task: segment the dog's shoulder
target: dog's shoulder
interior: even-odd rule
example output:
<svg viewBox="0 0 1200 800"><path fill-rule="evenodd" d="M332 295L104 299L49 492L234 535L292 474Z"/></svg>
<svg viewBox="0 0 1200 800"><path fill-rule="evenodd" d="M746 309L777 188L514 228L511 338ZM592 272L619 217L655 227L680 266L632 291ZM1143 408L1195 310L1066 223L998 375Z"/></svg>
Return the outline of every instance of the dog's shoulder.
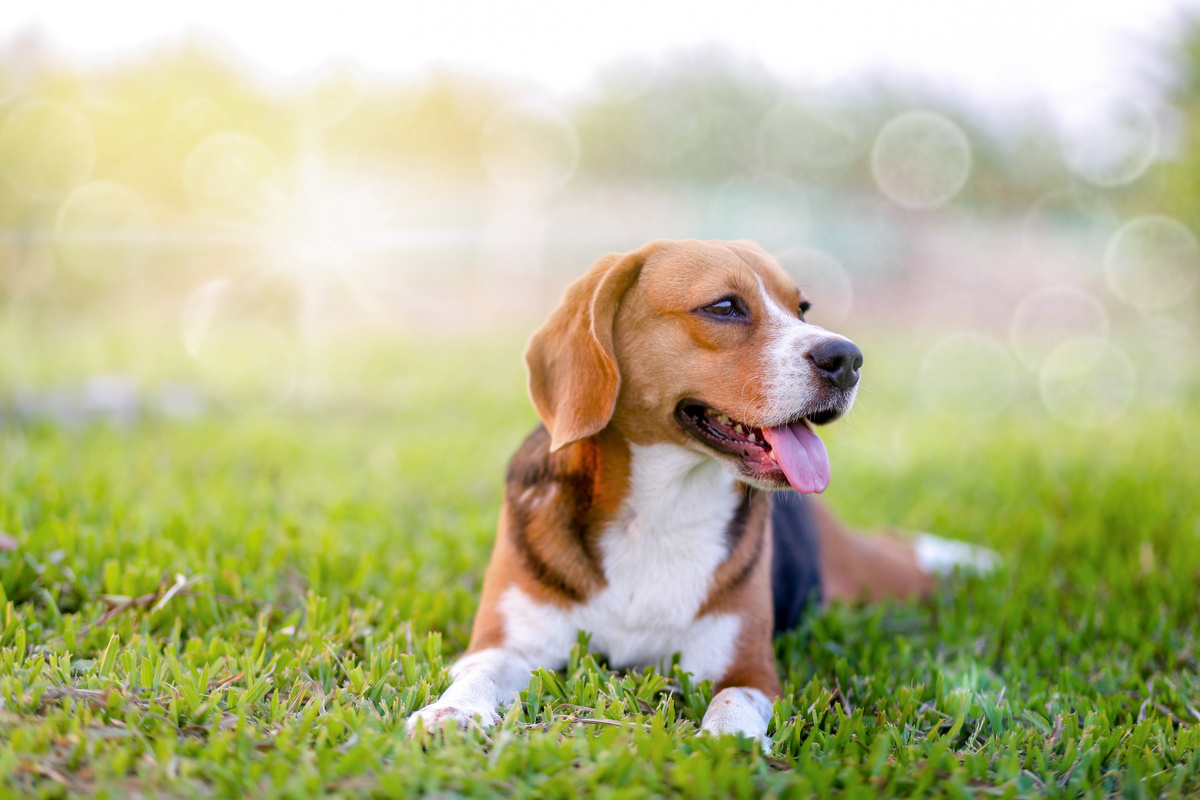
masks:
<svg viewBox="0 0 1200 800"><path fill-rule="evenodd" d="M551 436L544 425L539 425L528 436L510 460L507 468L501 530L528 573L548 598L560 602L579 603L604 584L604 576L596 546L600 509L596 498L604 492L599 485L596 464L599 455L590 441L584 441L551 453Z"/></svg>

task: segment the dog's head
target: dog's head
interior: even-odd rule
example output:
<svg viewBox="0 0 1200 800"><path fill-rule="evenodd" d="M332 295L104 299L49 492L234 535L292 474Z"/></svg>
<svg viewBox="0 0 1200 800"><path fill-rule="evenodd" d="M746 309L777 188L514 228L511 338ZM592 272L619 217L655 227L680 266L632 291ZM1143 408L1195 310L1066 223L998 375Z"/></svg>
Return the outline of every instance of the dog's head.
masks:
<svg viewBox="0 0 1200 800"><path fill-rule="evenodd" d="M845 413L854 401L863 354L850 340L803 321L808 301L772 257L751 242L656 242L630 254L605 256L567 290L562 303L532 338L525 354L532 402L552 436L552 450L609 429L636 444L674 443L712 455L744 481L764 489L790 486L803 493L823 492L829 481L829 456L812 426L828 423Z"/></svg>

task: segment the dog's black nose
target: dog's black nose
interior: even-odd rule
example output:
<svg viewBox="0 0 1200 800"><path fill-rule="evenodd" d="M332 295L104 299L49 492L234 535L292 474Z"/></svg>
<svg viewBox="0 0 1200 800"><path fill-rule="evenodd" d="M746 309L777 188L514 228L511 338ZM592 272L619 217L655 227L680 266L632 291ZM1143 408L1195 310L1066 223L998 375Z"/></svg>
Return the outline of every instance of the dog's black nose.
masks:
<svg viewBox="0 0 1200 800"><path fill-rule="evenodd" d="M817 346L808 354L814 364L828 379L837 388L845 390L854 387L859 379L858 371L864 361L861 350L851 342L844 340L833 340Z"/></svg>

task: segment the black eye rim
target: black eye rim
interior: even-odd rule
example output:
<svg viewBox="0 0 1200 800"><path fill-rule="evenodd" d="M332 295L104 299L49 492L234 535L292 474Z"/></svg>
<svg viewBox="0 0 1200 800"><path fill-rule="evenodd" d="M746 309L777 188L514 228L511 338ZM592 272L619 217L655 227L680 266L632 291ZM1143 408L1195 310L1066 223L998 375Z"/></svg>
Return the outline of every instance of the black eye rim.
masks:
<svg viewBox="0 0 1200 800"><path fill-rule="evenodd" d="M711 318L721 321L728 321L749 322L749 312L742 298L735 294L730 294L695 309L694 312L703 314ZM730 305L721 311L716 311L716 307L726 303Z"/></svg>
<svg viewBox="0 0 1200 800"><path fill-rule="evenodd" d="M802 322L805 321L805 315L811 310L812 306L811 302L807 301L802 301L799 305L799 317Z"/></svg>

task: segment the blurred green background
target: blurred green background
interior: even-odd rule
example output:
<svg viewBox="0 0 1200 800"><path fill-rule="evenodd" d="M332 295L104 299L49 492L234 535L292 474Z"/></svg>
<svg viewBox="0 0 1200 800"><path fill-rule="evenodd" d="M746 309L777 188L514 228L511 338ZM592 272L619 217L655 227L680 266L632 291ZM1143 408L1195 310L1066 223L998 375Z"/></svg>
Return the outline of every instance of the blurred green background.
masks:
<svg viewBox="0 0 1200 800"><path fill-rule="evenodd" d="M271 405L319 402L359 376L328 375L321 352L337 341L380 339L403 331L433 337L528 335L572 278L604 252L628 250L654 238L751 238L776 254L815 300L814 321L859 337L900 335L924 356L914 381L928 403L976 417L999 415L1030 394L1066 425L1108 425L1147 405L1184 403L1192 394L1196 351L1196 284L1200 276L1200 35L1195 17L1179 12L1155 37L1135 44L1147 77L1136 91L1115 92L1082 127L1051 108L999 114L977 99L909 77L875 73L819 91L776 76L751 56L715 44L673 51L655 61L617 60L578 93L554 95L524 81L443 64L400 79L334 66L307 80L272 81L201 36L172 40L119 60L74 63L29 30L0 45L0 407L22 419L126 402L181 415L249 400Z"/></svg>

